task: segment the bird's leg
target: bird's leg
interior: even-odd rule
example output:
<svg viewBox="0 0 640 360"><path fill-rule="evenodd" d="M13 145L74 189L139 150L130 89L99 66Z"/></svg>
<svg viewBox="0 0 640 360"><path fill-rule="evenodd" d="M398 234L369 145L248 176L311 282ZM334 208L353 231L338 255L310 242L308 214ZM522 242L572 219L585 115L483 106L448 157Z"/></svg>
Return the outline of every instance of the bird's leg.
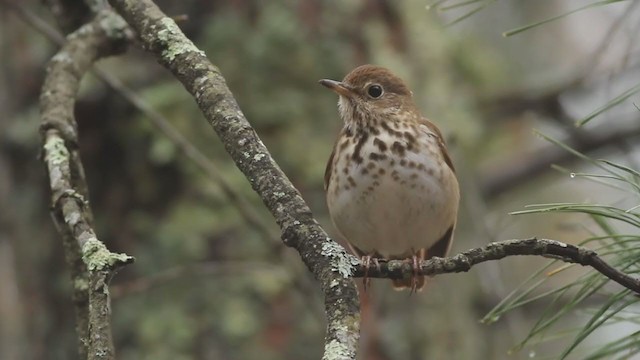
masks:
<svg viewBox="0 0 640 360"><path fill-rule="evenodd" d="M416 253L414 252L413 251L412 258L412 270L411 283L411 287L410 294L412 294L417 292L418 280L420 270L418 257Z"/></svg>
<svg viewBox="0 0 640 360"><path fill-rule="evenodd" d="M371 266L371 262L373 262L378 272L380 272L381 269L379 261L377 257L374 257L375 253L373 254L365 255L361 257L361 261L364 267L364 271L363 282L364 291L366 292L370 285L370 279L368 276L369 270Z"/></svg>
<svg viewBox="0 0 640 360"><path fill-rule="evenodd" d="M364 267L363 285L364 291L365 292L367 292L367 290L370 284L370 280L368 276L371 260L372 259L371 255L366 255L362 256L361 261ZM377 263L377 258L376 261Z"/></svg>
<svg viewBox="0 0 640 360"><path fill-rule="evenodd" d="M380 262L379 261L377 257L374 257L373 260L375 266L377 271L380 272L381 270Z"/></svg>

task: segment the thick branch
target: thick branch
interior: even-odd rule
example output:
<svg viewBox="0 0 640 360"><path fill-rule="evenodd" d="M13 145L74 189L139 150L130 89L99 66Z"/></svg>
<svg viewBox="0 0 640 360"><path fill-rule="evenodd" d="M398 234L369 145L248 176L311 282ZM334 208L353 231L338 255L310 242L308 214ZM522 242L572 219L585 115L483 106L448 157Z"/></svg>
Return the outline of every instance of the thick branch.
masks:
<svg viewBox="0 0 640 360"><path fill-rule="evenodd" d="M126 24L115 14L105 11L98 15L95 20L68 36L68 43L51 59L40 97L42 123L41 127L43 159L47 169L51 191L52 218L63 238L66 258L70 266L74 290L74 303L77 317L76 326L80 339L79 350L80 358L99 359L114 359L114 354L110 326L110 309L107 285L113 272L119 267L134 260L127 255L110 253L97 238L92 226L92 214L87 200L88 191L77 145L77 125L73 114L75 99L82 76L98 58L122 52L127 41L125 33Z"/></svg>
<svg viewBox="0 0 640 360"><path fill-rule="evenodd" d="M136 31L144 47L155 55L158 61L175 75L194 97L204 115L221 139L227 151L275 218L282 231L282 238L286 245L293 247L299 252L304 262L319 281L325 296L325 310L328 318L324 359L355 359L359 327L359 307L356 289L349 277L350 264L344 262L349 259L343 248L329 238L312 216L311 211L298 192L277 165L241 111L218 69L210 63L203 52L187 39L172 19L165 15L150 0L110 0L110 2Z"/></svg>
<svg viewBox="0 0 640 360"><path fill-rule="evenodd" d="M497 260L510 256L523 255L534 255L557 259L565 262L579 264L585 266L590 266L610 279L640 295L640 280L621 272L606 263L595 251L582 247L546 239L530 238L526 239L510 240L491 243L481 248L471 249L451 257L443 258L435 257L429 260L420 262L420 274L432 276L447 273L467 272L475 265L486 261ZM412 266L409 261L394 260L386 262L380 262L379 268L371 267L368 271L367 276L373 278L390 278L394 279L409 278L413 272ZM365 268L358 262L353 272L355 277L364 277Z"/></svg>

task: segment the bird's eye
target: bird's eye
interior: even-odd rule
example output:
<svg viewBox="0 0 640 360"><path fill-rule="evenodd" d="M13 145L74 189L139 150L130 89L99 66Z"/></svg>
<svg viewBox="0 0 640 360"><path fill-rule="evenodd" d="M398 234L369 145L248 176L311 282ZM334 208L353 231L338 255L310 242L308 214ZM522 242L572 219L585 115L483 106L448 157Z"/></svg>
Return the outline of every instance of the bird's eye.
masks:
<svg viewBox="0 0 640 360"><path fill-rule="evenodd" d="M381 86L377 84L372 84L374 85L370 85L367 89L367 93L369 96L370 97L376 99L376 98L380 98L383 94L384 91L383 90L382 86Z"/></svg>

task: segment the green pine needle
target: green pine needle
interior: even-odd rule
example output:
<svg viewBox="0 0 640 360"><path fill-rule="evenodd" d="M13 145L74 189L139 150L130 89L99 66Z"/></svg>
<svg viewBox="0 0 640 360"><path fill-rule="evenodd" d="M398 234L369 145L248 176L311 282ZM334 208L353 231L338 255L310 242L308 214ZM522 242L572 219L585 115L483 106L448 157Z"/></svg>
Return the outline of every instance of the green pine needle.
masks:
<svg viewBox="0 0 640 360"><path fill-rule="evenodd" d="M559 15L540 21L507 31L503 33L503 37L509 37L539 26L545 24L561 19L578 12L588 9L592 8L606 5L618 2L626 1L628 0L602 0L581 7L570 11L566 13Z"/></svg>

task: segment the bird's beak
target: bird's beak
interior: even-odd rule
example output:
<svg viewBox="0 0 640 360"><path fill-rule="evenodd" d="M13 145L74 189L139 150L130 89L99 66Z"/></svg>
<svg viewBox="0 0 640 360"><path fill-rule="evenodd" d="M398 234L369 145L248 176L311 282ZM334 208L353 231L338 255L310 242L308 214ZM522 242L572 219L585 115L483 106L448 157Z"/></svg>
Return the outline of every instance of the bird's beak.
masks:
<svg viewBox="0 0 640 360"><path fill-rule="evenodd" d="M319 83L340 95L344 96L348 98L353 97L354 93L352 89L347 85L341 82L340 82L333 80L325 79L321 79L323 80L319 80Z"/></svg>

